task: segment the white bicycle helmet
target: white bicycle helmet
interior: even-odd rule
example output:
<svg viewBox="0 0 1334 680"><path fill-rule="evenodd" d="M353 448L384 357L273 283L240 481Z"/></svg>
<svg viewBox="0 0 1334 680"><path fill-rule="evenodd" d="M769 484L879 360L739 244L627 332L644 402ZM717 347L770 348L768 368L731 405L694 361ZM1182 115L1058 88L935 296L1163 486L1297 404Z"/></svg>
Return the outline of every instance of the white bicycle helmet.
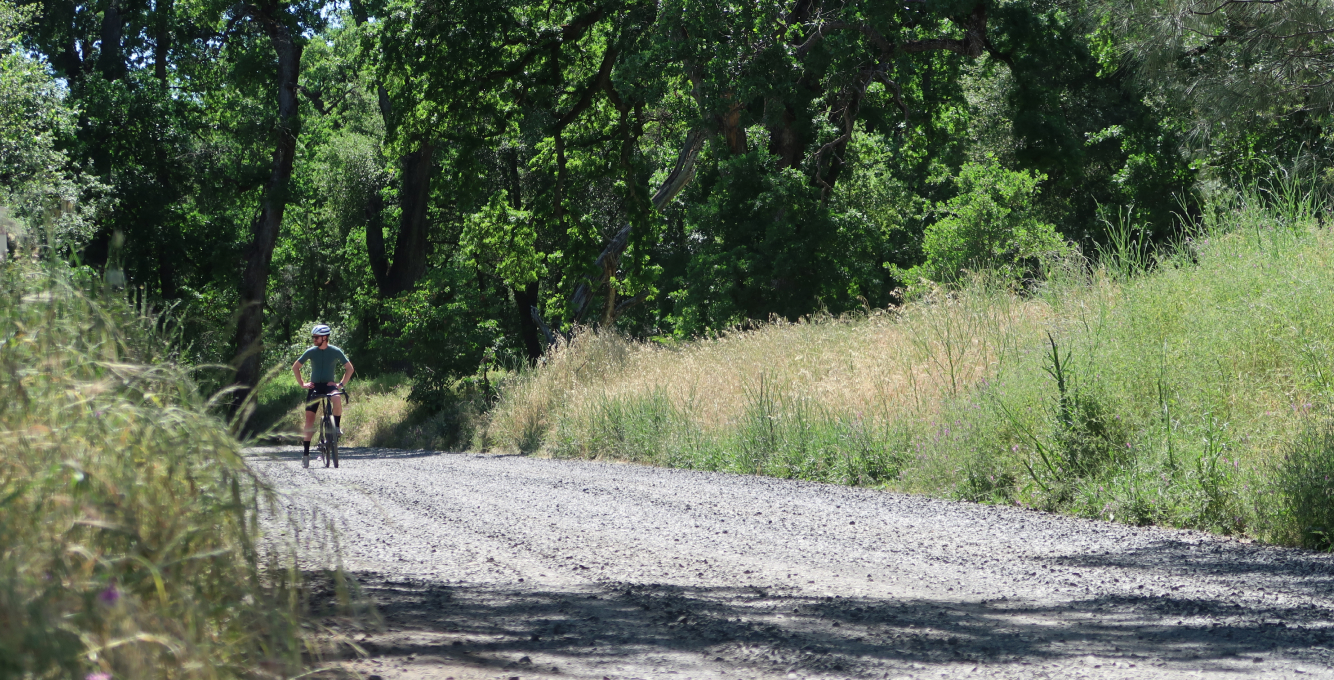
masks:
<svg viewBox="0 0 1334 680"><path fill-rule="evenodd" d="M314 326L311 332L311 336L328 336L332 334L329 325L319 324Z"/></svg>

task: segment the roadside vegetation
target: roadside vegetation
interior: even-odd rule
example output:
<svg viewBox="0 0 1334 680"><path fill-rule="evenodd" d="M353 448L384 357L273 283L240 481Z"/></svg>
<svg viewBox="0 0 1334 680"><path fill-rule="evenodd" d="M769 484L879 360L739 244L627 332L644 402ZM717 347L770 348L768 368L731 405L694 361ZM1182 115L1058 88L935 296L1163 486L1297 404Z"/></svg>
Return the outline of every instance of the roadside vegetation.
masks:
<svg viewBox="0 0 1334 680"><path fill-rule="evenodd" d="M1095 263L1069 254L1048 261L1044 280L1017 287L1007 278L984 274L920 291L916 299L895 310L777 322L678 345L631 341L613 332L585 332L503 389L484 436L494 446L512 450L864 485L984 502L1012 503L1122 522L1190 527L1328 550L1334 531L1334 319L1334 234L1318 226L1317 213L1326 209L1313 184L1291 181L1221 197L1169 248L1152 249L1132 224L1109 225L1116 237Z"/></svg>
<svg viewBox="0 0 1334 680"><path fill-rule="evenodd" d="M177 364L171 349L180 347L161 318L125 301L125 294L89 281L88 271L10 262L0 269L0 444L0 678L274 678L295 676L322 651L318 630L304 626L307 586L290 545L261 536L260 512L278 512L274 499L243 461L238 440L198 390L190 368Z"/></svg>
<svg viewBox="0 0 1334 680"><path fill-rule="evenodd" d="M368 446L413 449L455 450L469 446L479 423L483 420L488 389L464 379L448 387L446 405L438 408L422 404L411 399L415 382L403 373L387 373L364 379L354 379L348 387L351 398L346 410L352 416L343 421L340 445L356 447ZM299 442L303 420L305 390L299 387L287 372L282 372L264 384L257 393L257 407L249 426L255 434L269 441L287 443ZM502 380L508 373L501 370L495 377Z"/></svg>

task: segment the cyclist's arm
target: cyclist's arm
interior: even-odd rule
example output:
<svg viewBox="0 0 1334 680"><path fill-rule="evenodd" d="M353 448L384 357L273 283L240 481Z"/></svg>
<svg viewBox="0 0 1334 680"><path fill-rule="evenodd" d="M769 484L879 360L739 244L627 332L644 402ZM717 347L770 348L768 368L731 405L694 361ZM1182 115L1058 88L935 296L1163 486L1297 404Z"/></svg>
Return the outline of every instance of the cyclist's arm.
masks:
<svg viewBox="0 0 1334 680"><path fill-rule="evenodd" d="M297 360L292 366L293 374L298 384L304 388L308 389L311 387L304 380L301 373L303 364L302 364L301 360Z"/></svg>
<svg viewBox="0 0 1334 680"><path fill-rule="evenodd" d="M344 373L339 387L345 387L350 380L355 370L353 364L349 361L344 364Z"/></svg>

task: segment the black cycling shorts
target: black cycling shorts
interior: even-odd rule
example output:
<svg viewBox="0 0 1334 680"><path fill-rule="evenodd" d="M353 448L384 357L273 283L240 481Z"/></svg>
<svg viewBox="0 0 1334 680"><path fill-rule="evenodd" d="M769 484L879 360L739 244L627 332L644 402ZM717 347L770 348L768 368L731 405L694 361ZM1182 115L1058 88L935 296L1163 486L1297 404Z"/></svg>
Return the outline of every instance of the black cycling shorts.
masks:
<svg viewBox="0 0 1334 680"><path fill-rule="evenodd" d="M305 410L312 413L317 412L323 396L337 390L337 384L314 384L313 388L308 391L306 399L308 403Z"/></svg>

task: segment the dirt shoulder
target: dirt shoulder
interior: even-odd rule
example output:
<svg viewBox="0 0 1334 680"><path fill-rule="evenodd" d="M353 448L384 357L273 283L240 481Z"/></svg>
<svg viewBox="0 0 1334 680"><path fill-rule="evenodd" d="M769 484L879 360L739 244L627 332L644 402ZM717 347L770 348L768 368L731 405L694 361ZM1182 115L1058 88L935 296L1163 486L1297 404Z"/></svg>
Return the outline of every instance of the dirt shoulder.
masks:
<svg viewBox="0 0 1334 680"><path fill-rule="evenodd" d="M606 463L381 449L349 449L339 469L301 468L297 448L254 449L256 467L282 491L285 506L313 523L327 517L339 530L343 561L377 603L387 627L366 635L350 630L371 656L341 663L347 671L388 680L426 678L594 678L1201 677L1334 677L1334 556L1244 543L1193 532L1136 528L1027 511L803 482Z"/></svg>

